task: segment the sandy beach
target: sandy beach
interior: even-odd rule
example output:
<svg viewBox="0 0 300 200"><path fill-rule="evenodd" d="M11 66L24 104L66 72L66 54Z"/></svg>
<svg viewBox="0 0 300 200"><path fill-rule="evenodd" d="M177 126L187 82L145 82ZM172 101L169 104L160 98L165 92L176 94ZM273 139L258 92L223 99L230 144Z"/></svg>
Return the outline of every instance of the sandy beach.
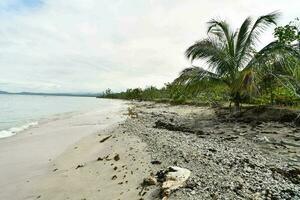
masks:
<svg viewBox="0 0 300 200"><path fill-rule="evenodd" d="M299 128L289 123L269 122L263 122L255 124L227 121L217 116L215 109L206 107L184 106L175 106L143 102L131 102L105 114L94 111L77 115L72 114L61 116L43 123L36 127L0 143L1 172L1 186L2 190L0 199L27 199L62 200L66 199L93 200L161 200L161 184L149 186L142 185L144 179L171 166L176 166L191 170L191 175L184 187L171 193L169 200L187 199L191 200L206 199L290 199L295 200L300 198Z"/></svg>
<svg viewBox="0 0 300 200"><path fill-rule="evenodd" d="M0 200L9 200L34 199L37 197L32 194L32 190L36 181L40 180L42 176L48 173L52 168L52 161L81 139L89 136L108 127L113 126L125 119L122 113L126 107L125 103L117 100L114 105L108 109L95 110L82 112L68 113L53 116L48 119L44 119L39 122L39 125L29 129L12 137L3 139L0 140L0 185L1 189L0 196Z"/></svg>

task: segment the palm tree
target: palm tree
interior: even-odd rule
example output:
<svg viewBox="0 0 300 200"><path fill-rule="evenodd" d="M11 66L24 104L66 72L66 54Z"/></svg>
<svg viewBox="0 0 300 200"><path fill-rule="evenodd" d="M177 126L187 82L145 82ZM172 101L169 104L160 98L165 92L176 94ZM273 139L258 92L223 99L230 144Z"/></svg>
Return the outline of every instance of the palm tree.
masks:
<svg viewBox="0 0 300 200"><path fill-rule="evenodd" d="M274 57L277 63L281 63L280 67L285 66L286 57L292 57L299 59L299 52L291 46L274 41L257 52L255 48L259 40L259 36L271 25L275 25L280 13L274 12L260 17L254 22L251 17L246 18L239 29L235 31L232 30L227 22L213 19L208 22L208 38L198 41L186 50L186 56L192 62L197 59L204 59L208 65L208 71L200 67L192 67L184 69L179 76L173 83L183 85L190 87L194 87L206 83L222 83L227 85L230 91L231 101L234 103L236 111L240 109L240 105L243 95L258 91L257 83L263 75L261 68L275 64ZM289 77L282 77L276 74L276 78L280 78L283 80L289 80Z"/></svg>

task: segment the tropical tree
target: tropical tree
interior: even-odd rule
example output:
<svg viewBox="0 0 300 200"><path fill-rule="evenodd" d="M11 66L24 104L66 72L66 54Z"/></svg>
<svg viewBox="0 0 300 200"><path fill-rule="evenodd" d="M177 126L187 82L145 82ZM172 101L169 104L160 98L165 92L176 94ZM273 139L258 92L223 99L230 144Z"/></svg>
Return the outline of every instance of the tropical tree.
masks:
<svg viewBox="0 0 300 200"><path fill-rule="evenodd" d="M299 52L292 46L286 43L281 43L277 41L272 42L259 51L256 51L256 46L259 40L260 35L271 25L275 25L280 13L274 12L260 17L255 21L250 17L246 18L238 30L233 31L226 21L212 19L208 24L208 38L198 41L187 49L185 53L187 58L192 62L197 59L204 59L208 65L208 70L203 68L194 66L183 70L178 78L174 82L175 85L184 85L188 88L194 88L200 85L224 83L228 86L230 92L231 100L235 106L235 110L240 110L240 104L243 97L250 94L257 93L259 88L258 84L264 77L267 66L275 67L275 62L282 70L275 70L283 75L270 73L276 78L280 78L282 82L284 81L291 81L290 77L285 72L285 67L290 65L287 58L299 59Z"/></svg>
<svg viewBox="0 0 300 200"><path fill-rule="evenodd" d="M295 20L284 26L279 26L275 28L274 34L277 39L278 37L278 41L282 43L286 43L290 44L296 41L296 43L294 44L298 45L300 51L300 19L298 18L295 19Z"/></svg>

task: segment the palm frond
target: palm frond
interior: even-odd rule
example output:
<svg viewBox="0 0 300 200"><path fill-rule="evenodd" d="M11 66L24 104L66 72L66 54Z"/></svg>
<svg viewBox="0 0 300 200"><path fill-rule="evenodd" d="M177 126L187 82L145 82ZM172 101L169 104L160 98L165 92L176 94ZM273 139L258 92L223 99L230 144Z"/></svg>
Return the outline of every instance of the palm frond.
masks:
<svg viewBox="0 0 300 200"><path fill-rule="evenodd" d="M214 81L218 80L219 76L216 74L204 69L200 67L193 66L193 67L186 68L181 72L179 77L176 79L175 79L174 83L185 84L185 85L188 84L193 81Z"/></svg>
<svg viewBox="0 0 300 200"><path fill-rule="evenodd" d="M252 54L248 55L249 52L244 52L247 54L242 54L243 50L244 47L248 37L250 31L252 20L249 16L243 23L238 31L238 33L235 50L235 56L238 61L242 60L242 56L251 57ZM237 63L239 66L245 64L243 63Z"/></svg>
<svg viewBox="0 0 300 200"><path fill-rule="evenodd" d="M199 91L199 90L210 86L211 85L217 84L221 82L218 75L202 68L193 66L185 69L180 73L179 77L174 80L172 84L174 86L185 86L185 88L189 90L193 90L194 92Z"/></svg>
<svg viewBox="0 0 300 200"><path fill-rule="evenodd" d="M299 93L300 83L299 75L300 71L299 69L300 57L300 52L292 46L278 42L279 41L274 41L267 45L262 50L258 52L248 65L243 71L254 70L256 77L255 77L257 82L265 79L265 77L272 77L272 79L276 80L282 85L293 92L295 94Z"/></svg>
<svg viewBox="0 0 300 200"><path fill-rule="evenodd" d="M279 41L273 41L267 45L262 49L258 52L256 54L250 62L248 63L247 68L252 67L259 67L259 64L263 64L269 61L276 62L282 66L289 66L291 59L300 60L300 52L292 46L278 42Z"/></svg>
<svg viewBox="0 0 300 200"><path fill-rule="evenodd" d="M213 19L208 22L209 25L208 30L207 32L216 36L223 42L227 44L227 49L230 55L233 56L234 56L235 51L234 53L235 48L234 45L234 40L236 36L236 33L232 32L229 25L226 21L220 21Z"/></svg>
<svg viewBox="0 0 300 200"><path fill-rule="evenodd" d="M280 15L280 13L276 11L269 14L265 15L264 15L260 17L256 20L249 33L241 51L238 61L238 64L245 63L249 57L247 56L242 56L245 54L251 55L253 54L252 52L257 43L258 41L259 43L259 38L260 34L264 32L268 27L272 25L276 25L276 22Z"/></svg>
<svg viewBox="0 0 300 200"><path fill-rule="evenodd" d="M221 76L227 76L228 74L233 75L234 73L234 66L232 63L232 59L228 54L225 46L217 40L212 38L208 38L197 42L186 50L186 57L192 60L192 61L196 59L205 59L211 69Z"/></svg>

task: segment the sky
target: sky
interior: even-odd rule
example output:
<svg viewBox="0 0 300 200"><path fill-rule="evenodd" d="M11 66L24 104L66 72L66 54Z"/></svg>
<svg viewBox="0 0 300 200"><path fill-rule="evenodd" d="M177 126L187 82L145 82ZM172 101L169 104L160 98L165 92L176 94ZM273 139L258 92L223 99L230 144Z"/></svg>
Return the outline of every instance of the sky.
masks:
<svg viewBox="0 0 300 200"><path fill-rule="evenodd" d="M159 0L4 0L0 0L0 90L15 92L27 91L40 92L100 92L110 87L113 91L120 91L128 88L154 86L160 87L176 78L180 71L191 64L184 56L184 51L196 41L206 37L207 22L212 18L225 19L236 29L248 15L255 17L277 10L283 13L278 24L285 24L299 16L300 0ZM273 40L272 27L262 37L260 47Z"/></svg>

